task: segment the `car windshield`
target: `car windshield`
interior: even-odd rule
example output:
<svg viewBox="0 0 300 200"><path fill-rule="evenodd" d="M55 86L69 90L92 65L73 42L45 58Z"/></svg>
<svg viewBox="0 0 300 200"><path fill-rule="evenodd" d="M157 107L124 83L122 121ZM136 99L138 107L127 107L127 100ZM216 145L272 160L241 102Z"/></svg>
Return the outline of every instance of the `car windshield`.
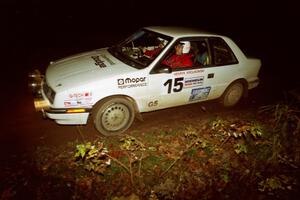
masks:
<svg viewBox="0 0 300 200"><path fill-rule="evenodd" d="M158 33L143 29L138 31L129 37L125 40L114 46L109 49L109 52L120 60L129 65L138 69L142 69L146 67L158 56L171 40L173 38Z"/></svg>

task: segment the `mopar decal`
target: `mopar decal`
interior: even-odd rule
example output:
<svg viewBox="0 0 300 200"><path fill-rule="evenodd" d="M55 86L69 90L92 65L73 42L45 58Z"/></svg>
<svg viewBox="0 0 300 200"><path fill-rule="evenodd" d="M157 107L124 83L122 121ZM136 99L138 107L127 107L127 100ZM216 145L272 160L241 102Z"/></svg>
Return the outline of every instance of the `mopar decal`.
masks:
<svg viewBox="0 0 300 200"><path fill-rule="evenodd" d="M101 68L105 68L106 66L104 62L105 61L103 61L98 57L100 56L91 56L91 58L95 61L95 65L97 65Z"/></svg>
<svg viewBox="0 0 300 200"><path fill-rule="evenodd" d="M117 80L118 86L118 88L122 89L126 88L139 87L147 86L146 77L140 77L138 78L131 78L119 79Z"/></svg>
<svg viewBox="0 0 300 200"><path fill-rule="evenodd" d="M210 92L211 88L210 85L209 87L199 88L192 89L190 99L189 97L189 101L194 101L198 100L205 99L207 98Z"/></svg>

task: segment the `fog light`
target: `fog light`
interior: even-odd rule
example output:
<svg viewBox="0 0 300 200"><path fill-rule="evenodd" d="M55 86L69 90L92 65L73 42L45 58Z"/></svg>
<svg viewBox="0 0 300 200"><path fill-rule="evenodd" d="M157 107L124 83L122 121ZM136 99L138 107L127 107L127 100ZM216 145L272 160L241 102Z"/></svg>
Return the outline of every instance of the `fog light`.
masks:
<svg viewBox="0 0 300 200"><path fill-rule="evenodd" d="M46 110L50 107L49 106L48 102L42 99L35 99L34 102L34 104L36 111L41 111Z"/></svg>
<svg viewBox="0 0 300 200"><path fill-rule="evenodd" d="M70 113L81 113L87 111L85 109L81 108L77 109L69 109L65 112Z"/></svg>

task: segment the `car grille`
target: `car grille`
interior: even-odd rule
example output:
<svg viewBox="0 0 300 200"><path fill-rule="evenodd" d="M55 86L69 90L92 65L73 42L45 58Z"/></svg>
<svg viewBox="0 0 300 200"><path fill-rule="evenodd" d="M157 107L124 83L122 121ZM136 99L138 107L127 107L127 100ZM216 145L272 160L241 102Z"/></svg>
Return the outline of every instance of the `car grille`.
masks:
<svg viewBox="0 0 300 200"><path fill-rule="evenodd" d="M44 82L43 86L43 90L45 94L49 100L51 104L53 104L55 95L55 93L52 89L52 88L48 86L46 82Z"/></svg>

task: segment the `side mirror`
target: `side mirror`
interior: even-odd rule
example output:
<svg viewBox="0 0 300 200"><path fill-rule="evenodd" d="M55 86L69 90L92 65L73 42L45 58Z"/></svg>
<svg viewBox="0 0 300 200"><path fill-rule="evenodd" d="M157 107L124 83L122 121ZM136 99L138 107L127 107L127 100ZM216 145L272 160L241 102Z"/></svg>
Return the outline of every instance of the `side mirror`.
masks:
<svg viewBox="0 0 300 200"><path fill-rule="evenodd" d="M160 68L159 67L156 71L156 73L171 73L172 71L172 70L169 66L165 65L161 65Z"/></svg>

